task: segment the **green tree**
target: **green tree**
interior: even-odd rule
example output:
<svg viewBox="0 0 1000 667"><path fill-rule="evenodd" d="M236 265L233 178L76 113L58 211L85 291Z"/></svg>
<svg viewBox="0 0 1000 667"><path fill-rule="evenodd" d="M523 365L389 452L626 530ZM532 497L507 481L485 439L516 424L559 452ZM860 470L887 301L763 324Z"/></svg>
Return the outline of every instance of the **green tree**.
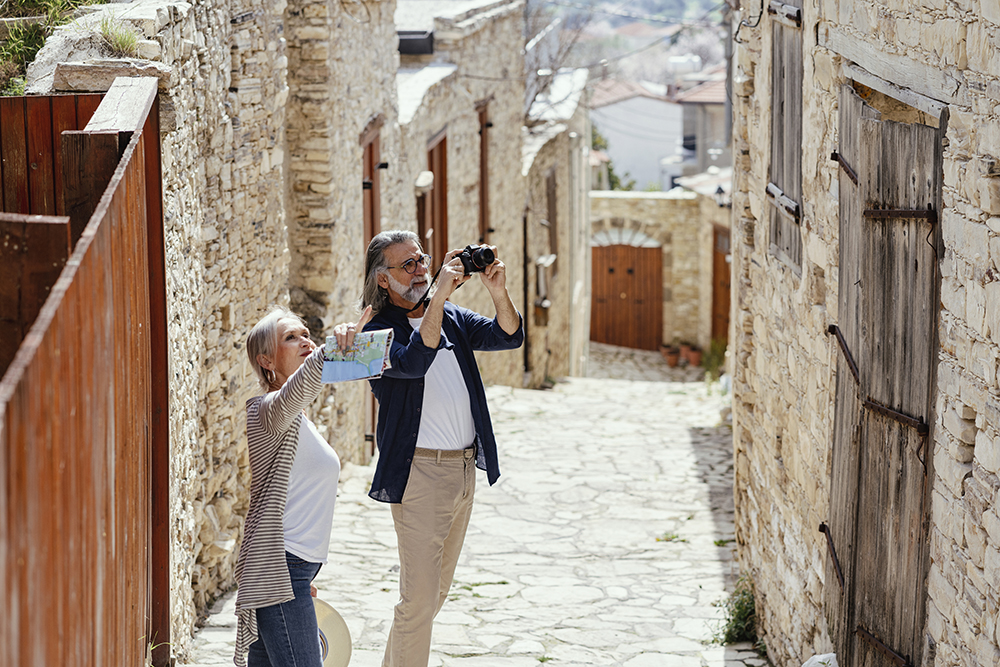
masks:
<svg viewBox="0 0 1000 667"><path fill-rule="evenodd" d="M628 191L633 191L636 186L636 180L627 172L620 176L615 172L613 163L609 156L608 165L609 186L611 190ZM596 127L592 123L592 149L607 152L609 145L608 140L600 133Z"/></svg>

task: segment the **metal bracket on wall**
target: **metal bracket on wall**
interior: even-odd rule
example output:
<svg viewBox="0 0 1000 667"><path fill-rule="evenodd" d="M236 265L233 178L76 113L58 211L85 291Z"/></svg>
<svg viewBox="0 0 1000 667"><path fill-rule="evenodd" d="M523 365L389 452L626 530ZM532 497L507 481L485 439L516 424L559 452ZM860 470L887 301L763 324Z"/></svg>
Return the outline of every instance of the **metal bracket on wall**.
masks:
<svg viewBox="0 0 1000 667"><path fill-rule="evenodd" d="M848 363L850 369L856 383L860 386L860 381L858 368L847 345L845 338L837 325L828 325L827 334L835 335L845 359Z"/></svg>
<svg viewBox="0 0 1000 667"><path fill-rule="evenodd" d="M859 183L857 175L853 168L850 165L843 157L843 156L836 151L834 151L831 156L831 160L838 162L843 169L850 180L856 185Z"/></svg>
<svg viewBox="0 0 1000 667"><path fill-rule="evenodd" d="M859 625L856 628L855 634L885 656L901 667L912 667L908 657L904 657L890 648L872 634Z"/></svg>
<svg viewBox="0 0 1000 667"><path fill-rule="evenodd" d="M929 426L922 419L909 416L886 406L876 401L868 396L863 402L865 407L871 410L905 425L915 429L919 435L925 436L929 431Z"/></svg>
<svg viewBox="0 0 1000 667"><path fill-rule="evenodd" d="M935 211L930 209L865 209L862 216L867 219L909 219L920 218L927 219L931 225L937 224L937 215Z"/></svg>
<svg viewBox="0 0 1000 667"><path fill-rule="evenodd" d="M842 571L833 542L830 529L826 523L821 523L819 527L819 531L825 534L828 548L834 565L836 574L842 590L844 589L845 583Z"/></svg>

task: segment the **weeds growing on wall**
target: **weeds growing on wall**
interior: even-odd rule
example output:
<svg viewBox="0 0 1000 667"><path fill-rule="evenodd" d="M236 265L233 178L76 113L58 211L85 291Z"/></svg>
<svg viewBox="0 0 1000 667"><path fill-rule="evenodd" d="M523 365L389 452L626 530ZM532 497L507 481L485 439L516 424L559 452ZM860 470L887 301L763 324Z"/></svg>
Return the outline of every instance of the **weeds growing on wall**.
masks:
<svg viewBox="0 0 1000 667"><path fill-rule="evenodd" d="M102 18L99 27L99 32L102 44L114 57L128 58L135 57L138 53L139 34L132 27L115 18L111 13Z"/></svg>
<svg viewBox="0 0 1000 667"><path fill-rule="evenodd" d="M715 604L724 608L725 616L722 625L716 633L713 639L722 644L730 644L744 642L752 642L757 647L755 604L752 581L747 575L743 575L737 582L733 593L727 598Z"/></svg>

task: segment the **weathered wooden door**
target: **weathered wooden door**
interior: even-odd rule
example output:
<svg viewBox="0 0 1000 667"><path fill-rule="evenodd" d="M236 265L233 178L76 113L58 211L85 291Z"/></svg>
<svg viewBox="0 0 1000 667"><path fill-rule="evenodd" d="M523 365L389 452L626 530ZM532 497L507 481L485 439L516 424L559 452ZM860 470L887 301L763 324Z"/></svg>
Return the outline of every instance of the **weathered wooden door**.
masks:
<svg viewBox="0 0 1000 667"><path fill-rule="evenodd" d="M848 86L843 87L840 103L840 146L835 156L840 162L840 257L839 324L829 327L839 346L829 526L824 525L829 549L826 598L828 623L842 667L899 667L921 664L928 534L927 529L930 486L927 468L932 440L929 435L939 287L936 217L940 207L940 131L930 126L885 121Z"/></svg>
<svg viewBox="0 0 1000 667"><path fill-rule="evenodd" d="M716 226L713 232L713 271L712 304L711 339L724 341L728 340L731 276L730 251L730 231Z"/></svg>
<svg viewBox="0 0 1000 667"><path fill-rule="evenodd" d="M591 323L591 340L604 343L639 349L657 350L662 341L662 248L635 247L624 245L594 246L592 278L593 299Z"/></svg>

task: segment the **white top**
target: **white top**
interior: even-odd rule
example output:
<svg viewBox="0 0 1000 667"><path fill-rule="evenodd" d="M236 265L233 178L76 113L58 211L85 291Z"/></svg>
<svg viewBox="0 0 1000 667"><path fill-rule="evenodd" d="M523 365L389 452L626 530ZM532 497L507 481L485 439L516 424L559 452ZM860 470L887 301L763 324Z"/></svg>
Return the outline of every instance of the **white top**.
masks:
<svg viewBox="0 0 1000 667"><path fill-rule="evenodd" d="M337 453L318 432L314 424L303 415L299 432L299 441L289 477L286 505L283 520L285 549L308 562L326 563L329 550L334 509L341 466Z"/></svg>
<svg viewBox="0 0 1000 667"><path fill-rule="evenodd" d="M425 382L418 435L416 446L425 449L459 450L471 446L475 439L475 426L471 411L470 397L454 350L441 348L437 352L424 378ZM413 330L419 330L423 318L408 318Z"/></svg>

